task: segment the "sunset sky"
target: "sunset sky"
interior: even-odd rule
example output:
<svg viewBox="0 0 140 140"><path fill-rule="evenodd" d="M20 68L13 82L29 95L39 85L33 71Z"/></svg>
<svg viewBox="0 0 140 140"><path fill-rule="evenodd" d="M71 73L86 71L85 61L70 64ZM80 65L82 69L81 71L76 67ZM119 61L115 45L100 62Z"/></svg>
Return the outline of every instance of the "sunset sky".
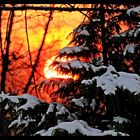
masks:
<svg viewBox="0 0 140 140"><path fill-rule="evenodd" d="M44 68L47 61L53 56L57 54L59 50L66 46L69 42L70 41L70 37L66 38L73 30L75 28L81 23L84 17L83 13L77 12L64 12L54 11L51 22L50 22L46 39L44 44L42 53L40 57L39 64L37 68L38 73L37 80L41 81L45 76L44 72ZM27 64L30 64L28 50L26 33L25 26L25 12L24 10L22 11L16 11L15 14L12 30L11 38L10 51L12 53L16 53L16 56L24 56L24 58L13 62L10 66L11 71L9 76L8 72L7 75L8 73L6 84L7 82L8 87L6 88L17 87L18 90L18 88L23 86L26 82L28 79L29 74L31 69L27 68ZM33 64L36 57L36 53L40 46L43 37L45 26L48 20L49 12L50 11L43 11L27 10L27 21L28 31L30 50L32 53ZM3 48L4 46L6 32L6 28L8 19L9 11L3 11L2 18L2 38Z"/></svg>

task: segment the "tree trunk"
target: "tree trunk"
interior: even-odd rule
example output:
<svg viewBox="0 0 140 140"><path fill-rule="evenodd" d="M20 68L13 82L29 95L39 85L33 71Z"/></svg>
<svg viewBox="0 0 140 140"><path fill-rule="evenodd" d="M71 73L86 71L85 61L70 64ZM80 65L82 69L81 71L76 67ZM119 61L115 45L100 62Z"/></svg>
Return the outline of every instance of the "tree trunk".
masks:
<svg viewBox="0 0 140 140"><path fill-rule="evenodd" d="M5 93L6 81L6 74L8 70L9 62L10 64L9 58L9 54L10 42L11 44L10 38L12 30L14 15L14 11L13 10L11 11L10 12L7 24L9 23L9 25L7 25L7 29L5 43L5 47L4 45L5 49L4 47L5 51L4 49L5 52L3 52L2 59L2 66L1 81L1 91L4 91Z"/></svg>
<svg viewBox="0 0 140 140"><path fill-rule="evenodd" d="M108 65L107 52L108 52L106 43L105 34L105 10L104 12L105 8L104 10L104 4L101 4L100 8L101 6L101 33L102 31L101 35L102 33L101 38L103 50L103 61L104 65L108 66L106 65Z"/></svg>

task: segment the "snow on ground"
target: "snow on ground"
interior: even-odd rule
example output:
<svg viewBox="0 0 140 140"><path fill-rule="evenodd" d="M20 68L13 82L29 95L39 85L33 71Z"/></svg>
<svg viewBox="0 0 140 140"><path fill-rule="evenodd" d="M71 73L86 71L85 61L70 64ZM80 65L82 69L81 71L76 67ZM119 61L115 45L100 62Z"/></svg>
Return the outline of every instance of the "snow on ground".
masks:
<svg viewBox="0 0 140 140"><path fill-rule="evenodd" d="M60 123L56 126L52 127L45 131L46 130L42 130L35 133L36 134L34 135L39 134L42 136L53 136L55 130L57 129L61 129L66 130L69 134L73 134L78 130L82 135L89 136L104 136L108 135L117 136L119 134L123 136L127 136L127 134L116 132L114 130L102 131L98 129L90 127L85 121L81 120L75 120L71 122L62 122Z"/></svg>

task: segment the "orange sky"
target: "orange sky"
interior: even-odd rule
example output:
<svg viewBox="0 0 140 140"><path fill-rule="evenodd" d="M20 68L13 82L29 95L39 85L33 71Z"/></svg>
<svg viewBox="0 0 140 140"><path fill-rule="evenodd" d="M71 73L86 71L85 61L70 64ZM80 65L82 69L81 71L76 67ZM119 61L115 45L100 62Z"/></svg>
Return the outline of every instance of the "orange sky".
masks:
<svg viewBox="0 0 140 140"><path fill-rule="evenodd" d="M70 32L72 32L74 28L75 28L83 21L84 15L79 12L59 12L55 11L55 12L49 26L48 31L43 49L37 70L38 74L36 74L36 81L39 82L43 79L45 75L44 72L44 68L47 61L48 60L53 56L57 54L59 50L66 46L69 42L70 38L66 39L66 38ZM25 11L19 11L15 13L15 15L13 29L11 37L10 51L17 51L17 54L20 55L28 54L24 56L24 59L20 59L14 62L10 65L10 68L14 70L11 73L11 75L7 75L7 89L13 87L18 90L20 88L24 88L25 85L29 77L31 69L27 67L26 69L27 64L30 64L28 51L26 34L25 29L25 22L24 18L25 14ZM28 23L28 33L29 37L30 49L32 53L33 59L35 59L34 54L35 56L38 49L39 48L43 37L45 26L48 20L48 15L49 17L48 11L39 11L29 10L27 11ZM2 22L2 30L3 44L5 40L4 40L8 15L6 10L4 13L3 11ZM17 68L17 67L21 67L22 68ZM1 67L0 70L1 72Z"/></svg>
<svg viewBox="0 0 140 140"><path fill-rule="evenodd" d="M43 61L42 64L40 62L40 67L38 67L39 72L43 75L43 70L47 59L49 59L56 54L59 50L67 45L70 40L71 39L66 39L67 35L76 27L79 25L84 17L85 16L78 12L55 12L49 26L48 34L47 34L44 46L43 46L45 51L44 51L40 61ZM33 10L27 12L28 21L28 31L30 46L31 51L34 52L40 47L41 42L44 32L45 25L48 20L48 10L47 12L41 11L33 11ZM27 42L25 30L24 11L19 11L15 13L15 15L13 29L13 31L11 37L10 51L16 51L21 55L26 54L28 49L27 44ZM17 87L22 87L24 84L27 79L28 81L29 72L30 70L23 69L23 70L19 69L18 71L15 66L23 67L24 69L24 61L29 64L29 56L27 55L21 63L20 59L19 61L15 61L11 66L10 64L10 68L15 69L12 73L14 75L8 76L7 84L10 88L10 86ZM3 11L2 22L2 30L3 44L6 30L7 19L8 15L6 10L4 13ZM13 78L15 78L16 76L16 80L14 82ZM43 78L41 76L40 80Z"/></svg>
<svg viewBox="0 0 140 140"><path fill-rule="evenodd" d="M81 13L77 12L56 12L53 16L53 18L50 24L47 36L45 43L45 47L48 47L49 45L49 52L52 51L65 47L69 41L69 39L66 39L67 35L78 25L79 25L82 20L83 16ZM32 18L28 19L28 29L29 39L30 43L31 51L38 49L38 48L41 43L44 31L44 27L48 19L48 18L44 16L38 16L36 15L41 13L46 14L43 12L39 12L41 11L36 12L32 11L28 11L27 16L31 17ZM27 46L27 45L25 33L25 25L24 21L19 21L23 18L24 14L25 13L18 12L17 16L23 14L23 16L15 18L15 23L13 28L14 34L13 32L12 40L16 40L12 42L14 48L16 47L16 43L20 43L19 42L23 43L23 50L25 50L26 52Z"/></svg>

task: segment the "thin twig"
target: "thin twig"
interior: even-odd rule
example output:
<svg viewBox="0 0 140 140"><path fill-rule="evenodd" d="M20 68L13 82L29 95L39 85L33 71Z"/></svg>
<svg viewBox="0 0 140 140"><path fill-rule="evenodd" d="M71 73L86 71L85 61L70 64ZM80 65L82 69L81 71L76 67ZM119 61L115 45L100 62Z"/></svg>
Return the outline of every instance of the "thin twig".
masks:
<svg viewBox="0 0 140 140"><path fill-rule="evenodd" d="M33 70L32 56L31 55L30 46L28 33L27 20L27 11L25 9L25 27L27 40L28 51L30 60L30 63ZM36 88L36 82L34 72L33 74L33 78L34 84ZM35 87L35 91L37 97L38 97L37 90Z"/></svg>
<svg viewBox="0 0 140 140"><path fill-rule="evenodd" d="M54 12L50 11L50 13L47 24L46 25L43 37L40 47L38 51L37 58L36 56L35 64L33 66L32 72L29 78L25 88L24 91L24 93L26 93L30 85L31 81L32 78L35 71L36 71L36 67L37 67L41 52L43 48L45 41L48 30L49 25L52 18L52 13Z"/></svg>

